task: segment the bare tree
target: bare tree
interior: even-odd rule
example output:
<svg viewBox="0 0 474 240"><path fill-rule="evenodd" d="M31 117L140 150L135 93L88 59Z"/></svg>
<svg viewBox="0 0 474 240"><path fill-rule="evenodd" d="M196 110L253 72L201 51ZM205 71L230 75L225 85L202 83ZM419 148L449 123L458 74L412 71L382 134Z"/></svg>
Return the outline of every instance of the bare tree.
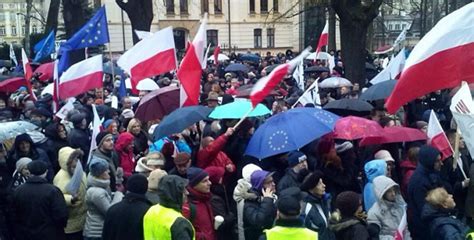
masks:
<svg viewBox="0 0 474 240"><path fill-rule="evenodd" d="M44 33L46 34L53 30L55 30L56 32L58 25L58 18L61 0L51 0L48 12L47 20L46 21L46 25Z"/></svg>
<svg viewBox="0 0 474 240"><path fill-rule="evenodd" d="M67 39L71 38L74 34L76 32L85 24L86 20L86 9L88 5L88 0L62 0L63 6L63 14L66 36ZM69 65L80 61L85 58L84 50L80 49L81 50L75 50L70 53L70 60Z"/></svg>
<svg viewBox="0 0 474 240"><path fill-rule="evenodd" d="M130 0L126 2L122 0L116 0L117 5L126 12L131 22L133 41L134 44L138 43L139 39L134 30L150 31L151 24L153 19L153 5L152 0Z"/></svg>

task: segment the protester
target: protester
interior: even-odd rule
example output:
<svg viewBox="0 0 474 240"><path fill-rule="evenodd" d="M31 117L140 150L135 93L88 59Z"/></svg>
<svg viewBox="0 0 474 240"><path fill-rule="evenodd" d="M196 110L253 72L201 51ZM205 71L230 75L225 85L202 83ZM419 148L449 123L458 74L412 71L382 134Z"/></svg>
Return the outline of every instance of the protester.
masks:
<svg viewBox="0 0 474 240"><path fill-rule="evenodd" d="M82 231L84 227L87 212L85 199L87 182L86 175L83 170L81 164L81 160L84 154L81 149L75 149L68 147L60 148L59 154L58 152L59 159L58 159L61 169L54 177L53 184L59 188L63 194L65 200L68 207L68 211L69 215L67 225L64 230L68 239L82 239Z"/></svg>
<svg viewBox="0 0 474 240"><path fill-rule="evenodd" d="M371 161L367 162L364 167L365 174L367 178L367 182L364 187L364 194L363 198L364 202L364 207L367 212L373 205L376 201L377 198L376 198L373 185L373 181L375 177L382 176L386 175L387 167L385 160L376 159Z"/></svg>
<svg viewBox="0 0 474 240"><path fill-rule="evenodd" d="M117 153L114 149L114 144L113 137L110 133L104 132L100 132L96 137L97 149L92 151L92 158L98 158L106 160L109 165L110 183L110 187L112 191L115 191L118 184L121 184L122 179L121 172L123 172L122 168L119 165L119 157Z"/></svg>
<svg viewBox="0 0 474 240"><path fill-rule="evenodd" d="M236 168L234 164L230 158L222 151L228 139L234 132L234 128L228 128L226 132L214 140L214 138L210 136L203 138L201 144L201 148L198 152L196 165L199 167L204 168L211 166L221 167L225 169L227 177L231 173L235 172Z"/></svg>
<svg viewBox="0 0 474 240"><path fill-rule="evenodd" d="M58 188L47 182L46 178L48 170L48 166L42 161L32 161L27 166L31 174L26 183L19 187L14 193L12 197L12 209L14 217L14 225L15 239L22 240L36 240L49 239L53 240L66 239L64 229L67 225L68 215L68 210L62 193Z"/></svg>
<svg viewBox="0 0 474 240"><path fill-rule="evenodd" d="M74 127L68 135L68 142L70 147L75 148L80 148L84 153L84 160L87 160L88 158L89 153L90 149L90 135L87 129L87 122L86 115L82 113L77 113L79 114L72 115L70 120L73 124ZM85 166L85 162L83 162L83 166Z"/></svg>
<svg viewBox="0 0 474 240"><path fill-rule="evenodd" d="M45 135L48 139L46 143L46 151L51 162L52 163L54 172L58 172L60 170L60 166L58 162L58 153L60 149L69 145L67 138L67 133L66 129L64 125L60 123L53 123L45 128Z"/></svg>
<svg viewBox="0 0 474 240"><path fill-rule="evenodd" d="M401 162L400 165L401 173L402 177L401 188L402 195L406 198L408 197L407 192L408 186L410 179L415 171L418 163L418 155L420 147L418 146L413 146L408 149L407 155L407 159Z"/></svg>
<svg viewBox="0 0 474 240"><path fill-rule="evenodd" d="M168 175L164 170L158 169L156 169L152 171L148 177L148 189L146 195L147 199L154 204L160 203L159 202L158 188L160 180L165 176Z"/></svg>
<svg viewBox="0 0 474 240"><path fill-rule="evenodd" d="M154 170L157 169L163 169L165 166L165 160L163 155L159 152L151 152L146 155L146 156L139 159L135 167L135 172L141 173L147 176Z"/></svg>
<svg viewBox="0 0 474 240"><path fill-rule="evenodd" d="M119 134L118 129L118 124L116 120L112 119L107 119L109 120L104 121L102 125L104 129L105 132L112 134L114 141L117 139Z"/></svg>
<svg viewBox="0 0 474 240"><path fill-rule="evenodd" d="M9 191L12 192L17 188L23 184L26 183L27 180L30 176L30 172L27 166L32 161L31 159L26 157L21 157L16 163L16 168L12 176L11 181L8 188Z"/></svg>
<svg viewBox="0 0 474 240"><path fill-rule="evenodd" d="M395 170L395 161L393 157L391 155L389 151L383 149L378 151L374 154L374 158L377 159L381 159L386 161L387 167L386 173L385 175L391 178L393 178L395 177L393 173Z"/></svg>
<svg viewBox="0 0 474 240"><path fill-rule="evenodd" d="M148 138L146 133L142 130L142 126L141 122L137 118L132 118L128 124L127 131L127 132L131 133L134 137L133 144L133 152L136 157L137 160L142 157L145 156L148 152Z"/></svg>
<svg viewBox="0 0 474 240"><path fill-rule="evenodd" d="M179 176L167 175L160 180L158 187L159 203L153 206L148 210L143 219L144 239L147 240L166 239L177 240L191 240L195 239L194 229L190 221L187 220L181 213L182 206L185 199L187 191L186 190L187 181Z"/></svg>
<svg viewBox="0 0 474 240"><path fill-rule="evenodd" d="M301 184L304 178L308 173L308 168L307 159L306 155L299 151L293 151L288 154L288 168L284 176L280 180L277 186L278 192L290 187L300 187Z"/></svg>
<svg viewBox="0 0 474 240"><path fill-rule="evenodd" d="M359 194L351 191L346 191L341 193L337 197L336 202L336 206L339 211L340 216L333 216L333 222L330 226L330 228L335 234L337 240L351 240L355 239L360 240L367 240L371 239L371 238L367 229L367 224L363 216L362 211L362 200Z"/></svg>
<svg viewBox="0 0 474 240"><path fill-rule="evenodd" d="M117 240L142 239L144 238L143 225L143 220L144 216L148 210L153 204L146 198L146 194L148 186L148 182L146 177L140 174L135 174L130 176L126 184L127 186L127 192L123 198L122 201L110 207L106 214L102 234L102 240Z"/></svg>
<svg viewBox="0 0 474 240"><path fill-rule="evenodd" d="M191 164L191 157L188 153L182 152L177 154L173 161L175 166L175 167L171 169L168 173L171 175L177 175L183 178L187 178L187 170L190 168Z"/></svg>
<svg viewBox="0 0 474 240"><path fill-rule="evenodd" d="M115 145L115 150L117 153L119 157L119 161L120 165L119 165L123 170L125 179L131 176L135 168L135 160L133 151L134 143L134 137L131 133L125 132L120 134Z"/></svg>

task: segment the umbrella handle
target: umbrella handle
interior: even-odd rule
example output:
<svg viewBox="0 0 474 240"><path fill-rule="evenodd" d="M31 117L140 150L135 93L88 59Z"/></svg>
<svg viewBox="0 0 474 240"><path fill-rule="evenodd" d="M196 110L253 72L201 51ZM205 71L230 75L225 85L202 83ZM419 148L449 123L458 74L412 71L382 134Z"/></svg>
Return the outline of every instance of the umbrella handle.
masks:
<svg viewBox="0 0 474 240"><path fill-rule="evenodd" d="M253 111L254 107L252 107L249 109L250 110L246 112L236 124L236 125L233 126L234 130L235 129L242 123L244 119L246 119L249 114Z"/></svg>

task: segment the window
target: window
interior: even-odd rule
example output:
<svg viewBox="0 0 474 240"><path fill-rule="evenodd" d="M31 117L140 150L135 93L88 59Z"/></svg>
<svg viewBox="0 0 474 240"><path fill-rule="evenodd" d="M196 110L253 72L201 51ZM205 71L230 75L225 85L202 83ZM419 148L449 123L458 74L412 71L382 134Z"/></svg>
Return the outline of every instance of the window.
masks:
<svg viewBox="0 0 474 240"><path fill-rule="evenodd" d="M0 36L5 36L6 34L5 26L0 26Z"/></svg>
<svg viewBox="0 0 474 240"><path fill-rule="evenodd" d="M396 24L395 26L395 30L400 30L400 24Z"/></svg>
<svg viewBox="0 0 474 240"><path fill-rule="evenodd" d="M166 12L167 14L171 14L173 15L175 14L174 9L174 0L166 0Z"/></svg>
<svg viewBox="0 0 474 240"><path fill-rule="evenodd" d="M209 0L201 0L201 13L203 14L207 12L208 14L209 10Z"/></svg>
<svg viewBox="0 0 474 240"><path fill-rule="evenodd" d="M274 13L278 13L279 11L278 0L273 0L273 11Z"/></svg>
<svg viewBox="0 0 474 240"><path fill-rule="evenodd" d="M254 48L261 48L262 46L262 29L254 29Z"/></svg>
<svg viewBox="0 0 474 240"><path fill-rule="evenodd" d="M402 24L402 29L403 31L406 27L406 24Z"/></svg>
<svg viewBox="0 0 474 240"><path fill-rule="evenodd" d="M207 30L207 45L211 44L211 46L217 46L218 44L218 30Z"/></svg>
<svg viewBox="0 0 474 240"><path fill-rule="evenodd" d="M12 36L16 36L17 35L17 31L16 26L12 26L11 29L11 34Z"/></svg>
<svg viewBox="0 0 474 240"><path fill-rule="evenodd" d="M275 47L275 29L273 28L268 28L267 31L267 46L268 48L272 48Z"/></svg>
<svg viewBox="0 0 474 240"><path fill-rule="evenodd" d="M9 5L10 9L15 9L15 5L16 4L12 3Z"/></svg>
<svg viewBox="0 0 474 240"><path fill-rule="evenodd" d="M214 13L217 14L222 14L222 0L214 0Z"/></svg>
<svg viewBox="0 0 474 240"><path fill-rule="evenodd" d="M180 0L180 13L183 14L188 14L188 1L186 0Z"/></svg>
<svg viewBox="0 0 474 240"><path fill-rule="evenodd" d="M22 29L22 35L24 36L26 33L26 28L23 24Z"/></svg>
<svg viewBox="0 0 474 240"><path fill-rule="evenodd" d="M4 13L0 13L0 21L5 21L5 14Z"/></svg>
<svg viewBox="0 0 474 240"><path fill-rule="evenodd" d="M393 25L389 25L389 30L392 30L393 29Z"/></svg>
<svg viewBox="0 0 474 240"><path fill-rule="evenodd" d="M32 33L37 33L37 27L38 26L34 25L32 27Z"/></svg>
<svg viewBox="0 0 474 240"><path fill-rule="evenodd" d="M255 0L249 0L249 9L250 13L255 13Z"/></svg>
<svg viewBox="0 0 474 240"><path fill-rule="evenodd" d="M260 7L260 12L263 13L267 13L268 11L268 0L261 0Z"/></svg>

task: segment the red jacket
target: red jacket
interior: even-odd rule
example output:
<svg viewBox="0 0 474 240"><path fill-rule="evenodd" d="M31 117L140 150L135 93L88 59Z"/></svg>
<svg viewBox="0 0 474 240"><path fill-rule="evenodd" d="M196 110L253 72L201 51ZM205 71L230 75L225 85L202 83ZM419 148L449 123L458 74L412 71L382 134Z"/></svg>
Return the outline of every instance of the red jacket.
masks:
<svg viewBox="0 0 474 240"><path fill-rule="evenodd" d="M188 200L183 204L182 211L183 216L190 220L195 229L196 235L196 240L216 240L216 234L214 228L214 217L211 205L211 193L202 193L197 191L190 187L187 187L188 192L189 191Z"/></svg>
<svg viewBox="0 0 474 240"><path fill-rule="evenodd" d="M405 160L401 162L400 166L402 175L401 190L402 193L404 198L407 199L407 193L408 185L409 181L415 170L417 166L416 164L408 160Z"/></svg>
<svg viewBox="0 0 474 240"><path fill-rule="evenodd" d="M205 148L198 151L197 158L197 167L204 169L210 166L222 167L225 168L228 164L232 165L232 172L234 172L236 168L234 164L231 160L225 153L221 151L224 147L228 139L228 138L224 133Z"/></svg>
<svg viewBox="0 0 474 240"><path fill-rule="evenodd" d="M119 156L119 166L122 167L122 168L124 172L124 176L127 177L131 176L133 171L135 167L135 164L133 152L133 148L130 150L126 147L134 141L134 137L131 133L127 132L125 132L120 134L115 144L115 149Z"/></svg>

